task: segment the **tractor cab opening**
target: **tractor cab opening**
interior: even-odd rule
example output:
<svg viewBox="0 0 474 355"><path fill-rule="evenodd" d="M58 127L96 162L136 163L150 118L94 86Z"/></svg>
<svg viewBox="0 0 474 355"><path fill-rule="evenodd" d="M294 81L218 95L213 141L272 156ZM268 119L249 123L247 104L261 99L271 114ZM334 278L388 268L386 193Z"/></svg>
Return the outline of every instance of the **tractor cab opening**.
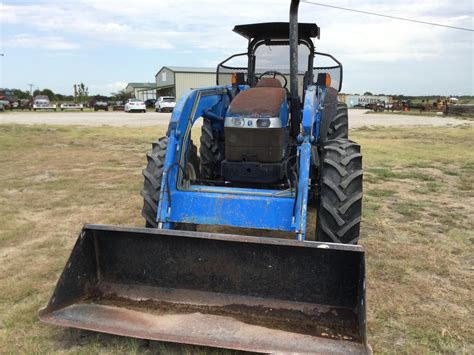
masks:
<svg viewBox="0 0 474 355"><path fill-rule="evenodd" d="M256 88L260 80L268 78L278 79L282 87L287 88L290 92L290 35L288 22L272 22L268 23L247 24L234 26L233 31L242 36L248 40L248 48L246 53L234 54L219 64L217 68L217 85L227 85L231 83L231 76L235 73L238 79L237 84ZM310 77L313 67L314 49L313 38L319 38L320 29L316 24L306 23L299 23L298 28L298 61L299 75ZM276 81L264 81L264 86L274 86Z"/></svg>
<svg viewBox="0 0 474 355"><path fill-rule="evenodd" d="M223 179L234 183L285 184L291 176L288 172L288 163L295 154L296 145L295 140L296 136L291 134L291 126L298 125L301 120L299 108L294 116L290 115L293 99L296 95L297 106L301 106L300 99L303 95L303 85L296 85L296 93L291 93L290 56L290 38L289 23L276 22L234 26L234 31L248 40L248 53L232 56L228 60L238 57L246 57L247 65L245 69L234 68L230 74L224 60L217 68L217 82L231 79L233 86L240 85L226 112L224 127L225 149L224 159L221 164L221 172ZM312 76L314 46L311 39L319 36L319 28L314 24L298 24L298 68L302 68L300 78Z"/></svg>

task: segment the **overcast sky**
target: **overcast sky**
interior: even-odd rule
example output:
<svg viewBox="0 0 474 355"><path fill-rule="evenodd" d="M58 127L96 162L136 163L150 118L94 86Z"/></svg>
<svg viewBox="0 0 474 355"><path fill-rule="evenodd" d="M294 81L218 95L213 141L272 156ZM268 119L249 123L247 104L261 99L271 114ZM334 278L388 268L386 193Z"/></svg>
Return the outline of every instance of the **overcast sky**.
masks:
<svg viewBox="0 0 474 355"><path fill-rule="evenodd" d="M30 82L39 88L49 88L56 92L72 94L72 84L83 81L89 88L91 94L107 94L124 88L127 82L153 82L155 73L163 66L186 66L213 67L228 55L246 50L246 41L231 31L235 24L288 20L289 0L204 0L196 1L174 0L90 0L66 1L0 0L0 21L1 25L0 56L0 87L28 89ZM421 95L428 94L451 95L474 95L473 51L474 33L393 20L321 7L305 3L300 3L300 22L316 22L321 28L321 38L316 44L318 51L333 53L344 65L344 92L359 93L370 91L375 93ZM339 6L461 27L473 28L473 0L360 0L325 0L324 2Z"/></svg>

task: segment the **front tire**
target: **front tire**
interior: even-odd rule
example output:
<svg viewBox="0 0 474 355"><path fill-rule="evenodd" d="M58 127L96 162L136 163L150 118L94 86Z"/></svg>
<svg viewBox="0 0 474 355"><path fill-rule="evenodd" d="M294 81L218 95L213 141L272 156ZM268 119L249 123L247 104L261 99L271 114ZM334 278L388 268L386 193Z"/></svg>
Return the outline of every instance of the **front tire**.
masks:
<svg viewBox="0 0 474 355"><path fill-rule="evenodd" d="M324 101L325 108L323 111L319 135L321 144L330 140L343 139L348 139L348 113L347 104L340 102L338 102L336 97L334 97L333 93L328 91L328 95Z"/></svg>
<svg viewBox="0 0 474 355"><path fill-rule="evenodd" d="M348 139L348 109L347 104L338 101L336 114L330 124L327 135L327 139L329 140L344 139Z"/></svg>
<svg viewBox="0 0 474 355"><path fill-rule="evenodd" d="M157 217L157 209L161 191L161 187L168 139L167 137L163 137L152 143L152 150L146 154L147 158L147 167L143 170L144 182L144 186L141 191L141 195L145 201L142 209L142 215L145 220L145 224L146 228L157 228L156 215ZM187 154L187 165L186 170L191 179L199 179L199 159L197 155L197 147L190 141ZM174 228L184 230L195 230L196 226L192 224L175 223Z"/></svg>
<svg viewBox="0 0 474 355"><path fill-rule="evenodd" d="M219 148L219 144L218 137L216 137L212 127L211 121L207 119L203 119L203 124L201 129L200 146L200 150L199 150L201 161L200 169L201 173L201 177L205 180L213 180L221 175L220 170L220 163L223 159L223 155Z"/></svg>
<svg viewBox="0 0 474 355"><path fill-rule="evenodd" d="M362 207L362 184L363 180L362 159L359 145L347 139L338 139L325 142L322 148L318 180L319 192L316 227L316 239L320 241L348 244L357 244L359 238Z"/></svg>

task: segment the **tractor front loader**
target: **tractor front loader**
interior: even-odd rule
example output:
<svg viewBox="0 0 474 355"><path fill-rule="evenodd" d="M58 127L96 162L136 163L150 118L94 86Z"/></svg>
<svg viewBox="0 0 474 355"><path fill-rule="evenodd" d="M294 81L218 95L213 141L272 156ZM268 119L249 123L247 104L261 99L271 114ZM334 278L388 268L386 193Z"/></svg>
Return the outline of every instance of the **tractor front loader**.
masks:
<svg viewBox="0 0 474 355"><path fill-rule="evenodd" d="M217 66L217 86L189 90L176 102L166 136L157 140L147 155L148 164L144 170L143 207L146 229L99 225L85 225L47 306L39 311L41 321L57 325L139 338L261 352L370 353L366 332L364 249L357 245L360 225L362 193L362 158L359 145L348 139L347 107L336 100L342 84L342 66L332 55L316 52L313 41L321 35L317 24L299 23L297 17L299 1L292 0L289 23L266 23L235 26L234 31L248 40L247 52L231 56ZM205 232L208 225L228 227L247 232L244 236ZM316 236L308 235L306 225L309 205L316 210ZM202 120L199 150L191 139L192 126ZM278 238L250 236L257 229L278 232ZM333 59L334 65L323 67L313 65L320 58ZM248 64L231 65L242 59ZM282 233L294 239L282 238Z"/></svg>

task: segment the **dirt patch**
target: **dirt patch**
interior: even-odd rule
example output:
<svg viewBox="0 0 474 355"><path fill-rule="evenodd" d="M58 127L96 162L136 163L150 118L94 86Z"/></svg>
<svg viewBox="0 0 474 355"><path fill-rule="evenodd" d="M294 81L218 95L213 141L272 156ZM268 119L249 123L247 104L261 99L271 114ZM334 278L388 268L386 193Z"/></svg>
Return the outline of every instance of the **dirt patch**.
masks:
<svg viewBox="0 0 474 355"><path fill-rule="evenodd" d="M28 112L9 112L0 114L0 124L19 124L30 125L34 124L87 126L96 127L100 126L121 127L144 127L167 126L171 117L171 113L158 113L151 111L144 114L133 114L122 112L90 112L86 111L82 112ZM386 113L381 114L377 113L366 114L367 110L349 109L349 123L351 129L364 127L397 126L459 126L465 125L474 126L473 120L442 116L433 116L405 115Z"/></svg>
<svg viewBox="0 0 474 355"><path fill-rule="evenodd" d="M370 111L355 109L349 109L349 124L351 129L363 127L378 127L382 126L386 127L403 126L431 126L440 127L449 126L453 127L466 125L471 127L474 123L472 120L445 116L431 116L415 115L391 113L386 112L384 113L374 113Z"/></svg>

